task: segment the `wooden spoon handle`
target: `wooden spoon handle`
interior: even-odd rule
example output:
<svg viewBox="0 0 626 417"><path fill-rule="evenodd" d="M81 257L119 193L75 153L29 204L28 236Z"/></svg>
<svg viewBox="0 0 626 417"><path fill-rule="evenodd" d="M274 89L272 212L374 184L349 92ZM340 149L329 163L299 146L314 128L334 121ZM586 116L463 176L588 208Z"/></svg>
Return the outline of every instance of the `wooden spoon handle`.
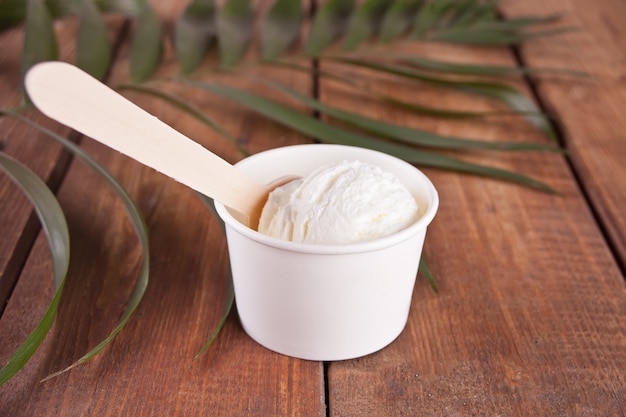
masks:
<svg viewBox="0 0 626 417"><path fill-rule="evenodd" d="M148 113L77 67L63 62L46 62L34 66L26 75L25 84L29 97L39 110L47 116L92 138L208 196L247 216L265 202L269 189L257 183L227 162Z"/></svg>

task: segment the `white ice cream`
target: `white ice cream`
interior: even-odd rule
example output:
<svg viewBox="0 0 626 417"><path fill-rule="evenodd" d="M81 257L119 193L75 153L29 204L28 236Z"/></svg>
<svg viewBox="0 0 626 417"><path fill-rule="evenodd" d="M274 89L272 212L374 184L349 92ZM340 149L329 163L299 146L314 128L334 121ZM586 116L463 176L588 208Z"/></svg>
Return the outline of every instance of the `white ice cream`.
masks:
<svg viewBox="0 0 626 417"><path fill-rule="evenodd" d="M338 164L321 167L304 179L291 182L274 190L270 195L260 218L259 232L281 239L302 243L329 244L344 244L364 241L388 235L404 229L415 222L419 216L417 203L406 187L392 174L377 167L357 161L345 161Z"/></svg>

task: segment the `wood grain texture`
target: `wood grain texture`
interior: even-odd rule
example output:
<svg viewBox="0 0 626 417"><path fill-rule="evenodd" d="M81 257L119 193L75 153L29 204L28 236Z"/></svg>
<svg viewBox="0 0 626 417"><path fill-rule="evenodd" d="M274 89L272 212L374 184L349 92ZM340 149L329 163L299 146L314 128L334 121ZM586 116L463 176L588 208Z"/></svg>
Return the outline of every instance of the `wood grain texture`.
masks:
<svg viewBox="0 0 626 417"><path fill-rule="evenodd" d="M85 147L113 172L135 198L145 215L151 232L151 281L144 300L128 326L105 351L94 360L48 382L37 383L40 378L73 362L107 334L114 325L128 296L128 289L136 273L140 254L132 232L116 199L90 171L78 164L73 165L59 195L66 208L74 241L72 270L57 323L42 359L29 364L25 374L9 382L0 393L0 402L7 415L34 415L41 409L53 410L55 415L196 415L200 414L235 415L316 415L323 407L321 364L291 359L265 350L246 336L233 315L214 347L197 361L189 365L219 319L227 277L227 255L220 227L194 193L146 169L94 145ZM30 266L20 280L16 299L23 302L36 292L38 276L29 274ZM11 301L5 314L7 322L15 326L15 317L21 310Z"/></svg>
<svg viewBox="0 0 626 417"><path fill-rule="evenodd" d="M0 179L0 201L2 205L0 212L0 229L3 235L0 241L0 312L4 308L38 232L40 228L38 220L32 211L31 205L21 192L6 176L2 175ZM54 140L9 117L0 115L0 150L25 164L44 180L53 191L57 189L66 171L70 158ZM3 47L0 57L0 109L15 109L23 104L20 74L22 49L24 33L22 27L18 26L0 33L0 42ZM59 60L73 60L75 55L74 35L77 28L77 22L70 18L57 22L54 27L59 47ZM40 125L64 136L69 135L69 129L53 122L36 111L30 111L23 114ZM110 41L115 40L123 22L119 15L106 18ZM79 135L71 135L72 140L77 140Z"/></svg>
<svg viewBox="0 0 626 417"><path fill-rule="evenodd" d="M626 416L626 289L622 273L607 241L593 214L605 210L618 216L620 191L605 189L592 199L592 211L574 175L598 184L622 172L609 157L622 149L614 143L620 132L605 130L600 97L611 96L611 124L619 127L617 86L623 67L621 26L614 23L623 4L604 0L592 5L572 0L562 3L576 22L607 21L610 27L591 31L602 43L535 42L522 50L523 58L563 66L553 56L586 57L574 67L586 69L595 56L609 61L609 84L593 87L587 82L542 78L536 82L543 101L562 118L564 139L572 151L572 166L559 154L471 152L463 158L525 173L549 184L561 193L555 196L503 182L427 169L440 193L440 211L428 231L424 254L440 288L436 295L421 278L417 281L407 328L391 346L365 358L329 364L326 382L322 363L295 360L266 350L246 336L233 312L217 342L197 361L189 365L219 319L227 280L227 253L220 226L194 192L86 138L81 145L117 177L137 202L151 231L151 279L146 296L128 325L108 348L92 361L43 384L38 380L72 363L109 333L120 317L140 264L140 249L120 202L101 180L79 162L73 162L57 194L67 214L72 238L72 265L56 326L35 356L16 377L0 389L0 416L57 415L61 416L178 415L261 416L485 416ZM31 251L20 248L22 207L30 207L15 188L0 181L0 258L17 247L26 261L16 287L0 321L0 363L18 346L43 312L52 295L51 263L45 238L39 234ZM385 107L358 92L322 79L320 95L324 102L385 120L446 134L492 140L549 141L519 118L496 118L485 121L438 121ZM309 140L213 95L173 83L161 86L206 110L252 152ZM501 109L496 105L422 86L408 88L406 82L351 68L325 66L397 96L447 108L474 110ZM235 147L196 120L151 97L134 92L125 92L134 102L233 163L242 157ZM515 65L511 54L493 49L403 45L433 56L452 60ZM49 140L35 143L11 140L7 152L23 157L44 178L50 170ZM305 93L312 91L311 77L270 69L256 70ZM516 2L503 0L504 13L529 13L560 8L558 2ZM114 85L128 80L128 41L114 64L110 82ZM0 85L11 101L18 93L12 80L16 59L1 69ZM169 22L180 12L183 2L155 1L156 10ZM14 138L30 137L27 128L0 119L0 130ZM169 63L160 68L157 77L177 73L170 44L165 44ZM253 79L237 79L238 87L266 93ZM588 143L575 133L591 124ZM572 90L585 93L575 103ZM527 91L523 80L510 81ZM589 143L603 144L589 153Z"/></svg>
<svg viewBox="0 0 626 417"><path fill-rule="evenodd" d="M0 241L0 312L3 309L19 275L19 271L25 260L39 229L39 223L32 211L31 203L3 172L0 176L0 230L2 234ZM67 157L63 155L61 147L43 135L6 116L0 115L0 150L25 164L51 186L58 186L63 171L67 164ZM0 33L0 42L3 46L3 52L0 56L0 108L9 109L19 107L23 100L20 85L20 62L23 34L19 27ZM27 115L45 126L63 134L67 133L68 129L50 123L45 117L32 112ZM57 33L60 39L69 37L70 32L61 27ZM63 48L61 54L69 55L68 48Z"/></svg>
<svg viewBox="0 0 626 417"><path fill-rule="evenodd" d="M556 188L561 195L550 195L507 183L434 170L425 170L440 192L440 209L426 237L425 257L439 285L440 294L435 294L422 279L417 282L407 328L393 344L377 353L361 359L329 364L328 376L330 416L384 415L389 416L483 416L624 415L626 411L626 383L622 377L626 364L626 290L623 277L563 155L532 153L474 153L464 157L473 161L493 165L530 175ZM358 109L370 116L444 134L500 140L548 141L523 121L495 119L479 123L434 121L388 109L336 84L322 81L320 98L327 103L347 109ZM476 99L438 92L427 86L408 87L404 82L391 79L382 84L389 94L449 108L495 109L491 104L476 104ZM418 51L450 60L515 65L512 56L506 52L428 46ZM324 68L363 81L373 78L370 72L334 66Z"/></svg>
<svg viewBox="0 0 626 417"><path fill-rule="evenodd" d="M0 415L38 415L43 410L54 415L137 415L257 415L323 416L325 412L323 366L319 363L296 360L270 352L252 341L243 331L234 312L214 346L194 363L189 363L209 336L222 311L227 280L227 254L224 236L218 223L194 192L86 138L81 146L117 177L137 202L147 221L151 239L151 275L148 290L135 315L111 345L92 361L45 383L37 382L43 377L70 364L105 337L119 319L139 267L141 251L121 205L115 196L95 174L78 162L73 162L58 194L69 222L72 241L72 264L57 324L36 356L21 373L0 389ZM44 241L40 238L28 261L0 323L0 357L3 362L25 336L25 329L31 328L50 296L50 286L41 288L42 271L51 268ZM221 120L228 130L252 151L308 141L262 118L200 91L173 85L166 90L179 94ZM242 158L233 146L196 120L151 97L129 92L129 97L171 125L232 162ZM125 44L113 68L111 83L115 85L128 79L128 48ZM272 71L268 76L277 76L295 88L310 91L309 77ZM156 76L175 73L177 69L167 45L168 62ZM239 86L253 90L258 86L243 82Z"/></svg>
<svg viewBox="0 0 626 417"><path fill-rule="evenodd" d="M554 39L541 39L529 43L520 48L522 60L532 67L550 67L567 68L587 72L593 76L589 81L570 79L555 80L543 76L533 77L542 101L550 112L557 116L570 157L582 185L610 240L621 267L626 269L626 187L620 185L618 179L626 178L626 164L623 159L626 154L626 117L623 110L626 105L626 33L623 23L623 17L626 13L626 3L618 0L603 0L590 3L582 0L550 1L502 1L501 8L504 14L510 16L562 13L563 17L561 23L576 28L574 32L562 35Z"/></svg>

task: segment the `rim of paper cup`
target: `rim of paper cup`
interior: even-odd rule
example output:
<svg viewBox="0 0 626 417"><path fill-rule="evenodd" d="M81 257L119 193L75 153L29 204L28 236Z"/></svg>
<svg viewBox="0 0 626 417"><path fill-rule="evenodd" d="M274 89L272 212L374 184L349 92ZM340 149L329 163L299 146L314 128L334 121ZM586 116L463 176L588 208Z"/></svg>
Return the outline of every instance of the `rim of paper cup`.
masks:
<svg viewBox="0 0 626 417"><path fill-rule="evenodd" d="M288 251L312 254L344 254L370 252L390 247L409 239L427 228L433 219L438 209L439 201L438 192L428 177L419 169L400 158L378 151L365 148L331 144L305 144L301 145L294 145L271 149L254 154L242 160L234 165L250 163L255 159L262 158L268 153L291 153L294 148L314 147L339 148L353 148L366 153L375 153L380 157L394 160L398 164L408 166L422 181L426 185L429 204L428 208L416 222L401 230L388 235L360 242L337 244L300 243L273 237L254 230L235 219L226 207L221 203L215 200L215 206L219 215L226 224L241 234L255 241L269 246Z"/></svg>

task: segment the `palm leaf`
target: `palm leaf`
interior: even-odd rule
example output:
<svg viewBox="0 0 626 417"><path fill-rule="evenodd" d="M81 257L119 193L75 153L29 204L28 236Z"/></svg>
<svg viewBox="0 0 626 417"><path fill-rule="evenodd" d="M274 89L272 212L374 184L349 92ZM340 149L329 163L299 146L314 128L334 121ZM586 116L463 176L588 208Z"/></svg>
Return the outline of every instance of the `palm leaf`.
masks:
<svg viewBox="0 0 626 417"><path fill-rule="evenodd" d="M20 23L24 21L26 14L26 2L23 0L0 0L0 31L7 29Z"/></svg>
<svg viewBox="0 0 626 417"><path fill-rule="evenodd" d="M81 7L82 0L46 0L46 3L53 17L63 17L68 15L77 13Z"/></svg>
<svg viewBox="0 0 626 417"><path fill-rule="evenodd" d="M131 79L135 82L142 82L152 75L160 63L162 52L162 29L160 20L150 5L146 2L143 6L138 17L137 26L131 47L130 66Z"/></svg>
<svg viewBox="0 0 626 417"><path fill-rule="evenodd" d="M56 289L55 294L47 310L38 324L26 339L9 359L5 366L0 369L0 387L6 382L24 366L43 341L50 329L54 321L69 265L69 232L62 209L54 195L43 181L29 169L0 151L0 167L22 190L32 202L47 237L52 256L55 285Z"/></svg>
<svg viewBox="0 0 626 417"><path fill-rule="evenodd" d="M569 32L576 29L572 27L558 28L549 30L529 32L509 31L505 29L477 27L472 27L468 28L456 28L443 30L431 35L424 37L429 40L453 43L473 45L494 46L502 46L517 45L536 38L552 36Z"/></svg>
<svg viewBox="0 0 626 417"><path fill-rule="evenodd" d="M92 0L82 0L81 5L79 18L80 22L77 37L77 65L84 70L96 78L102 80L106 74L109 67L111 55L111 47L104 22L100 13Z"/></svg>
<svg viewBox="0 0 626 417"><path fill-rule="evenodd" d="M391 3L386 0L368 0L360 6L350 19L343 45L344 50L354 50L358 45L372 37L377 33L382 22L385 12Z"/></svg>
<svg viewBox="0 0 626 417"><path fill-rule="evenodd" d="M518 110L486 111L478 112L442 109L401 100L386 94L372 87L371 83L365 83L357 81L357 79L339 75L336 71L330 72L314 67L282 62L270 62L271 65L288 68L297 71L310 73L325 79L332 80L342 84L362 93L364 92L385 103L408 110L416 114L448 119L460 119L483 118L492 116L511 115L531 115L540 116L541 114L536 111L527 112Z"/></svg>
<svg viewBox="0 0 626 417"><path fill-rule="evenodd" d="M438 286L437 288L436 282L427 265L423 257L420 260L419 269L419 273L424 277L435 293L439 293Z"/></svg>
<svg viewBox="0 0 626 417"><path fill-rule="evenodd" d="M569 76L583 78L590 78L589 74L583 72L557 68L538 68L491 65L482 64L478 65L463 63L456 63L415 56L402 56L394 55L401 62L425 70L429 70L449 74L488 76L510 76L536 74L552 74L562 76Z"/></svg>
<svg viewBox="0 0 626 417"><path fill-rule="evenodd" d="M205 353L216 339L224 325L234 304L235 298L234 288L232 278L232 274L229 263L228 274L228 281L224 306L220 319L207 340L198 353L193 357L192 362L196 360ZM223 221L219 215L218 215L214 205L214 200L201 193L198 193L199 198L204 202L220 225L225 236L225 226Z"/></svg>
<svg viewBox="0 0 626 417"><path fill-rule="evenodd" d="M380 36L380 41L384 43L390 42L396 39L406 32L413 24L413 21L417 13L423 2L423 0L395 0L390 6L388 10L385 14L381 25Z"/></svg>
<svg viewBox="0 0 626 417"><path fill-rule="evenodd" d="M449 19L449 24L457 26L467 26L478 20L488 19L494 16L493 10L494 4L491 2L484 4L477 0L462 0L457 3L453 14Z"/></svg>
<svg viewBox="0 0 626 417"><path fill-rule="evenodd" d="M123 13L124 14L134 16L138 16L141 12L143 6L146 0L98 0L98 4L99 8L103 11Z"/></svg>
<svg viewBox="0 0 626 417"><path fill-rule="evenodd" d="M517 44L534 38L553 35L571 30L571 28L563 28L529 31L531 27L553 22L559 19L561 15L551 15L544 17L526 17L504 20L499 19L497 15L496 1L460 0L428 0L421 9L416 18L411 36L412 39L424 39L465 44L496 45L506 45Z"/></svg>
<svg viewBox="0 0 626 417"><path fill-rule="evenodd" d="M253 12L249 0L228 0L227 2L218 14L217 21L217 25L221 65L226 68L232 67L239 62L248 47L252 32Z"/></svg>
<svg viewBox="0 0 626 417"><path fill-rule="evenodd" d="M50 379L92 358L106 346L124 327L136 309L144 294L148 284L149 276L149 250L148 229L139 209L123 187L100 165L77 145L67 139L19 114L5 111L6 114L40 131L61 144L102 177L118 196L123 204L142 247L143 259L142 267L126 307L118 324L104 340L73 364L63 370L56 372L44 379Z"/></svg>
<svg viewBox="0 0 626 417"><path fill-rule="evenodd" d="M232 274L229 269L228 285L226 292L226 299L222 313L220 319L207 340L192 360L192 362L196 360L205 353L206 353L211 346L217 338L222 329L226 322L231 311L235 301L235 297L234 288L232 280Z"/></svg>
<svg viewBox="0 0 626 417"><path fill-rule="evenodd" d="M189 80L183 80L188 84L211 92L234 101L243 106L248 108L286 126L324 142L335 143L352 146L359 146L376 150L401 158L409 162L432 167L450 169L458 171L496 178L540 189L547 192L554 193L552 188L534 179L508 171L466 162L450 157L417 149L413 147L402 144L383 141L357 133L341 129L300 113L290 108L255 94L227 86Z"/></svg>
<svg viewBox="0 0 626 417"><path fill-rule="evenodd" d="M540 109L528 98L514 88L504 84L494 82L480 81L464 81L446 79L412 69L401 66L380 64L366 61L347 58L341 58L333 57L332 59L343 63L399 76L420 81L455 90L485 97L499 101L524 115L529 122L540 130L549 137L556 141L556 135L550 123L543 115Z"/></svg>
<svg viewBox="0 0 626 417"><path fill-rule="evenodd" d="M308 96L301 94L282 85L257 76L260 81L278 91L305 104L312 109L320 111L336 119L376 135L404 143L426 147L446 149L464 150L471 149L521 151L545 151L562 152L561 148L547 145L527 143L505 142L490 142L461 138L442 136L419 130L383 122L332 107Z"/></svg>
<svg viewBox="0 0 626 417"><path fill-rule="evenodd" d="M429 0L424 3L419 11L413 24L412 38L418 38L423 36L423 34L437 27L438 23L443 19L449 9L453 4L455 0Z"/></svg>
<svg viewBox="0 0 626 417"><path fill-rule="evenodd" d="M316 57L326 48L334 42L338 37L342 35L346 28L346 24L354 7L354 0L330 0L325 3L314 17L306 46L306 52L308 56Z"/></svg>
<svg viewBox="0 0 626 417"><path fill-rule="evenodd" d="M298 36L300 29L302 18L302 7L300 1L286 0L277 0L267 15L263 22L261 30L261 41L262 55L264 60L274 60L278 58L294 43Z"/></svg>
<svg viewBox="0 0 626 417"><path fill-rule="evenodd" d="M52 17L45 4L44 0L27 0L26 19L24 31L24 43L21 63L22 75L22 79L29 68L39 62L56 59L58 52L56 38L53 27Z"/></svg>
<svg viewBox="0 0 626 417"><path fill-rule="evenodd" d="M183 73L188 73L195 69L201 62L211 44L216 38L215 8L212 0L195 0L188 5L185 11L178 19L175 27L174 42L178 60Z"/></svg>

